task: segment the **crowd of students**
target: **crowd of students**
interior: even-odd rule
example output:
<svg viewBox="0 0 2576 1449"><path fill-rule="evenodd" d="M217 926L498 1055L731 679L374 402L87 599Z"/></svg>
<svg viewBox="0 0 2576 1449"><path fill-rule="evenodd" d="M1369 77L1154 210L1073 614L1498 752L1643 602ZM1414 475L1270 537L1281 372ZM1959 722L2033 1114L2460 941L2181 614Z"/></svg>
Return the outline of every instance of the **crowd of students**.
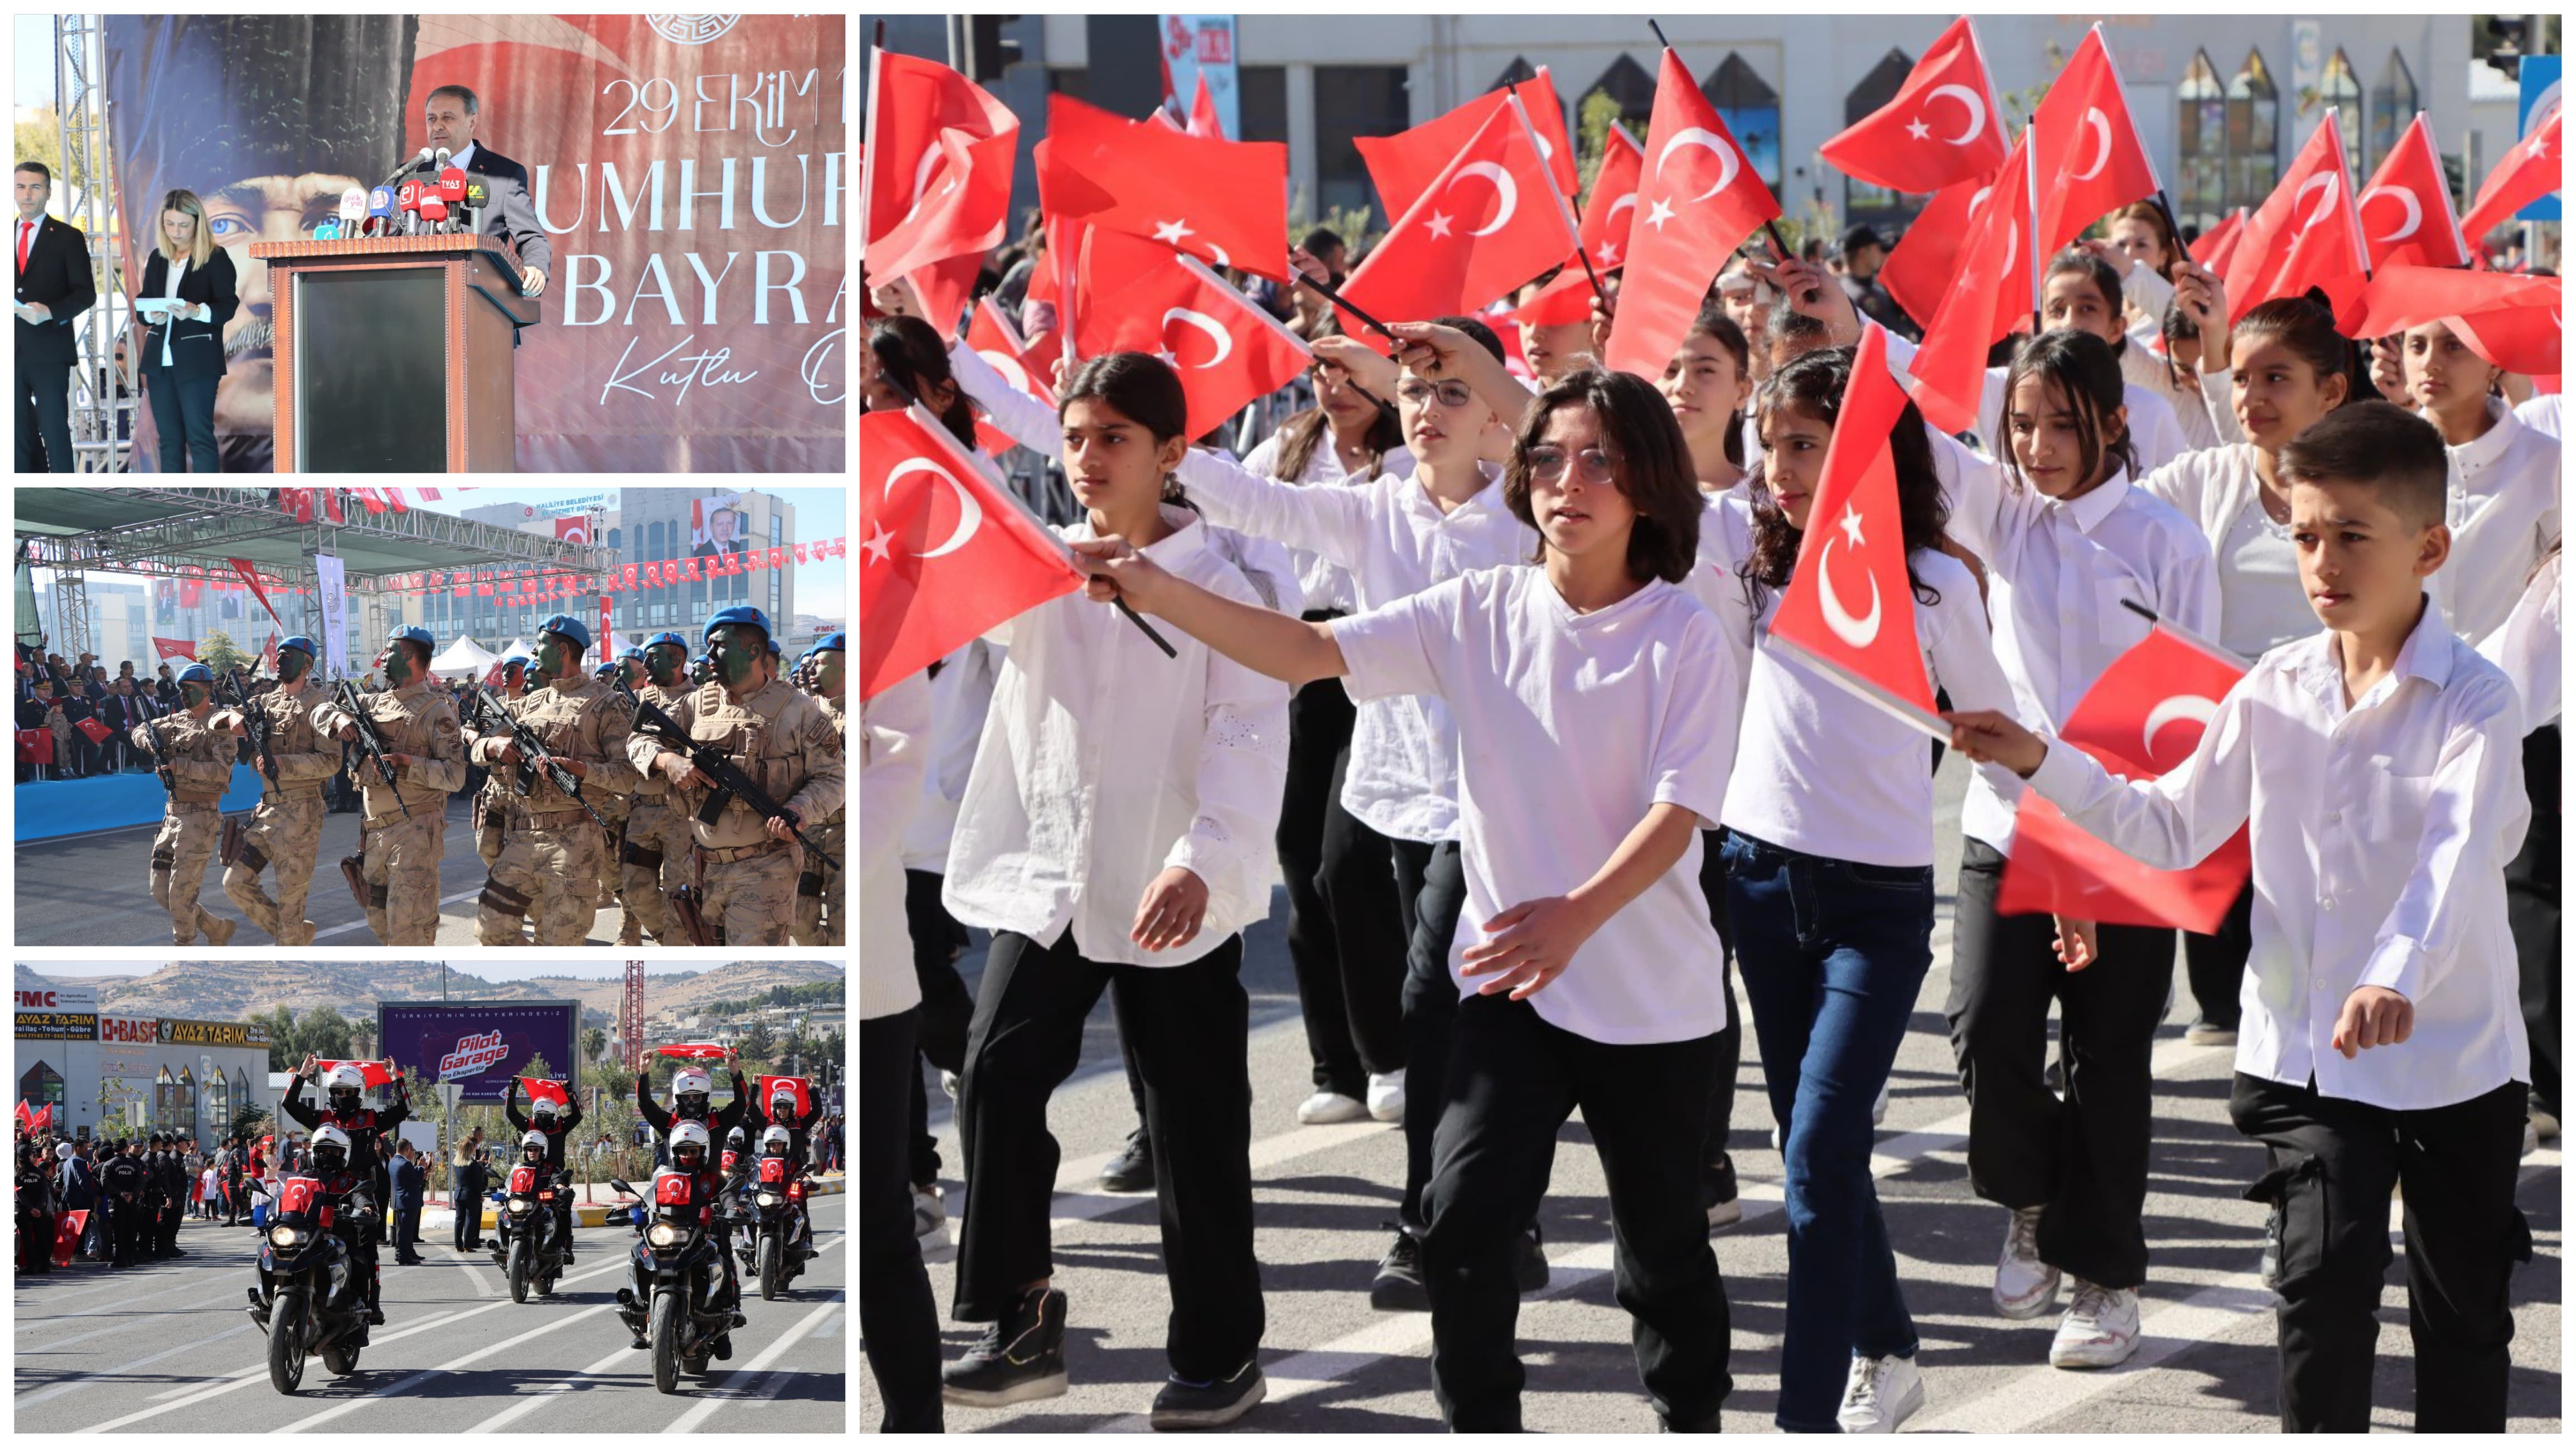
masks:
<svg viewBox="0 0 2576 1449"><path fill-rule="evenodd" d="M1472 317L1398 323L1392 360L1312 323L1312 401L1236 459L1184 435L1181 382L1143 353L1086 358L1040 404L886 288L863 355L867 407L925 406L972 448L975 417L1056 458L1082 515L1061 528L1091 581L862 703L862 1325L892 1430L938 1428L942 1403L995 1407L1064 1393L1069 1300L1050 1257L1048 1097L1075 1070L1085 1015L1110 993L1141 1126L1103 1185L1156 1191L1172 1307L1156 1427L1230 1423L1263 1396L1241 937L1281 878L1316 1087L1299 1121L1403 1121L1402 1227L1366 1289L1376 1307L1430 1311L1434 1397L1453 1430L1520 1427L1517 1300L1548 1273L1535 1224L1563 1122L1579 1107L1604 1168L1640 1376L1667 1429L1713 1430L1731 1385L1727 1292L1707 1233L1741 1215L1727 1140L1747 1005L1785 1174L1789 1267L1776 1422L1786 1430L1892 1431L1926 1404L1926 1374L1868 1162L1888 1076L1933 956L1936 744L1771 641L1868 321L1841 279L1800 258L1730 266L1658 381L1596 368L1607 320L1526 339L1527 382L1494 330ZM2514 1194L2519 1153L2557 1127L2558 409L2436 324L2354 345L2314 297L2266 301L2240 318L2152 207L2129 207L2045 267L2040 334L2002 344L1974 434L1940 434L1908 404L1890 439L1919 647L1971 767L1946 1014L1969 1119L1970 1182L1997 1210L1993 1309L2009 1319L2060 1313L2051 1364L2108 1368L2135 1352L2147 1278L2154 1034L2173 999L2177 931L1999 911L2020 806L2035 793L2137 860L2180 870L2250 825L2253 874L2218 932L2181 935L2194 1044L2236 1047L2232 1120L2264 1145L2285 1428L2365 1430L2390 1192L2403 1182L2419 1430L2503 1428L2513 1266L2531 1253ZM2082 696L2151 626L2130 604L2252 662L2184 766L2128 783L2055 740ZM986 1334L944 1367L920 1241L944 1231L922 1062L951 1085L968 1184L950 1317ZM970 925L993 937L973 999L954 971ZM1105 604L1114 598L1157 622L1174 658Z"/></svg>

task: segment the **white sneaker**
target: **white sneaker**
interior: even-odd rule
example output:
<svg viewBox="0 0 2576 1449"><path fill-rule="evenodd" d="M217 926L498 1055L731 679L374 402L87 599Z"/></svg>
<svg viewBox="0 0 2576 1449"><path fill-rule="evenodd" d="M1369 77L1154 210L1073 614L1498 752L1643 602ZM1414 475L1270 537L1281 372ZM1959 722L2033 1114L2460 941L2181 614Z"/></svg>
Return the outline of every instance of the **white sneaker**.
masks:
<svg viewBox="0 0 2576 1449"><path fill-rule="evenodd" d="M949 1242L943 1192L936 1184L913 1186L914 1224L916 1238L923 1251L933 1251L948 1246Z"/></svg>
<svg viewBox="0 0 2576 1449"><path fill-rule="evenodd" d="M1319 1090L1299 1105L1296 1111L1297 1121L1306 1125L1342 1123L1360 1120L1368 1116L1368 1109L1360 1100L1340 1093Z"/></svg>
<svg viewBox="0 0 2576 1449"><path fill-rule="evenodd" d="M1402 1121L1406 1103L1405 1072L1400 1069L1392 1073L1370 1075L1366 1103L1368 1115L1378 1121L1392 1123Z"/></svg>
<svg viewBox="0 0 2576 1449"><path fill-rule="evenodd" d="M1925 1394L1920 1371L1913 1359L1891 1355L1877 1358L1854 1356L1837 1420L1844 1433L1892 1433L1924 1406Z"/></svg>
<svg viewBox="0 0 2576 1449"><path fill-rule="evenodd" d="M2042 1315L2053 1306L2062 1279L2058 1269L2041 1261L2036 1248L2036 1226L2043 1208L2012 1210L2006 1240L1999 1258L1991 1295L1997 1311L2009 1319L2027 1319Z"/></svg>
<svg viewBox="0 0 2576 1449"><path fill-rule="evenodd" d="M2078 1277L2072 1300L2052 1343L2049 1363L2058 1368L2108 1368L2125 1362L2135 1351L2139 1334L2140 1300L2136 1289L2107 1289Z"/></svg>
<svg viewBox="0 0 2576 1449"><path fill-rule="evenodd" d="M1884 1083L1874 1102L1871 1115L1874 1126L1884 1123L1890 1100L1890 1087Z"/></svg>

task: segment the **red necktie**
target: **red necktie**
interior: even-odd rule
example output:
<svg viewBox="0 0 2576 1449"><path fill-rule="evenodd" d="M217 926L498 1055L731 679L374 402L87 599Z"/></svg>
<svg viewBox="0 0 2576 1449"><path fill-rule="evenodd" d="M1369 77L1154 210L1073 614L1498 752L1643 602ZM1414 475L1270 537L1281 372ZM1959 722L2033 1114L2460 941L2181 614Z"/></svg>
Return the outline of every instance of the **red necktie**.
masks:
<svg viewBox="0 0 2576 1449"><path fill-rule="evenodd" d="M21 221L20 234L17 252L17 262L18 270L23 271L31 241L33 222Z"/></svg>

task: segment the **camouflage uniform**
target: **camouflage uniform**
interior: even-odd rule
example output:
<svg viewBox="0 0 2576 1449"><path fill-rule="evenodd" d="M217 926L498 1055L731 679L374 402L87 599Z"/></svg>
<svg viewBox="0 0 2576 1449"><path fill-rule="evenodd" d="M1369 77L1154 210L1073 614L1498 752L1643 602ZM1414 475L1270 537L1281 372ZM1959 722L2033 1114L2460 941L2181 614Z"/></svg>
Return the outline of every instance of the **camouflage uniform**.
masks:
<svg viewBox="0 0 2576 1449"><path fill-rule="evenodd" d="M327 809L322 786L342 765L341 745L320 736L314 726L314 708L320 701L318 687L309 684L300 693L276 689L258 698L272 725L271 749L281 781L259 774L265 791L247 826L239 855L223 874L222 889L250 921L282 945L308 945L315 937L315 924L303 917ZM247 724L247 711L226 710L210 717L209 726L226 733L237 723ZM272 900L260 882L260 873L273 861L277 867L277 898ZM265 767L254 749L250 759L256 773Z"/></svg>
<svg viewBox="0 0 2576 1449"><path fill-rule="evenodd" d="M596 894L606 841L586 812L540 773L529 796L519 796L514 785L517 766L499 760L498 751L510 738L506 732L476 733L471 746L473 759L495 771L503 812L503 846L491 869L478 906L478 941L487 946L522 945L521 919L533 921L536 945L581 945L596 916ZM633 790L638 776L625 757L631 718L614 691L593 678L564 678L507 706L513 717L528 724L558 756L587 764L582 794L595 808L602 799Z"/></svg>
<svg viewBox="0 0 2576 1449"><path fill-rule="evenodd" d="M228 943L237 925L213 916L198 903L206 864L219 847L222 828L220 801L227 790L236 753L235 740L182 713L136 726L132 732L135 748L150 759L153 750L149 737L159 739L161 753L169 762L173 790L151 849L149 885L154 901L171 914L174 945L193 945L201 931L214 946Z"/></svg>
<svg viewBox="0 0 2576 1449"><path fill-rule="evenodd" d="M445 688L425 677L398 690L364 696L364 704L387 752L414 755L421 763L394 767L396 789L391 791L361 755L353 765L364 793L361 854L368 891L367 920L379 942L388 945L435 945L448 794L464 785L467 773L457 712ZM313 710L314 728L329 736L353 722L336 703L326 700Z"/></svg>
<svg viewBox="0 0 2576 1449"><path fill-rule="evenodd" d="M685 882L681 873L691 841L690 822L671 808L668 777L646 769L628 815L620 857L624 918L618 945L639 945L648 930L658 944L689 944L674 936L666 895ZM691 692L686 688L665 688L647 680L635 686L638 697L670 713Z"/></svg>
<svg viewBox="0 0 2576 1449"><path fill-rule="evenodd" d="M819 860L809 860L799 882L792 939L799 946L837 946L846 944L846 890L842 871ZM844 805L808 825L807 830L824 852L845 860L846 813ZM846 752L846 714L844 700L817 694L812 697L829 716ZM815 888L809 893L807 884L810 880Z"/></svg>
<svg viewBox="0 0 2576 1449"><path fill-rule="evenodd" d="M764 790L808 823L842 808L845 776L841 732L821 705L782 680L772 679L739 703L731 702L721 684L700 685L667 711L696 743L721 749ZM674 788L669 796L675 812L688 814L693 846L692 877L704 889L703 918L731 946L786 944L803 849L768 835L764 821L738 799L730 803L712 827L695 819L704 792ZM664 747L648 736L632 739L628 752L639 768L648 768Z"/></svg>

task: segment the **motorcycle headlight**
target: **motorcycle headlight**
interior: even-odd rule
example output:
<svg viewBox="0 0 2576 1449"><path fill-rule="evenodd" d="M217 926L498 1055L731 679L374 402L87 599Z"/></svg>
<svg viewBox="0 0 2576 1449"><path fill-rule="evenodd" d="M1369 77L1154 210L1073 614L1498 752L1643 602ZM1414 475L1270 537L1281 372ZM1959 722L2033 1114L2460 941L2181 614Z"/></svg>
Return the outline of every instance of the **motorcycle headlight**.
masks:
<svg viewBox="0 0 2576 1449"><path fill-rule="evenodd" d="M270 1240L274 1245L282 1247L291 1247L300 1240L297 1230L290 1226L281 1225L271 1229Z"/></svg>
<svg viewBox="0 0 2576 1449"><path fill-rule="evenodd" d="M511 1198L510 1203L510 1210L515 1213L525 1213L530 1211L531 1204L527 1198Z"/></svg>
<svg viewBox="0 0 2576 1449"><path fill-rule="evenodd" d="M654 1247L665 1248L671 1247L682 1241L684 1234L680 1229L668 1224L656 1224L647 1233L648 1240Z"/></svg>
<svg viewBox="0 0 2576 1449"><path fill-rule="evenodd" d="M757 1194L757 1201L760 1206L765 1207L777 1206L781 1200L775 1192L764 1190Z"/></svg>

